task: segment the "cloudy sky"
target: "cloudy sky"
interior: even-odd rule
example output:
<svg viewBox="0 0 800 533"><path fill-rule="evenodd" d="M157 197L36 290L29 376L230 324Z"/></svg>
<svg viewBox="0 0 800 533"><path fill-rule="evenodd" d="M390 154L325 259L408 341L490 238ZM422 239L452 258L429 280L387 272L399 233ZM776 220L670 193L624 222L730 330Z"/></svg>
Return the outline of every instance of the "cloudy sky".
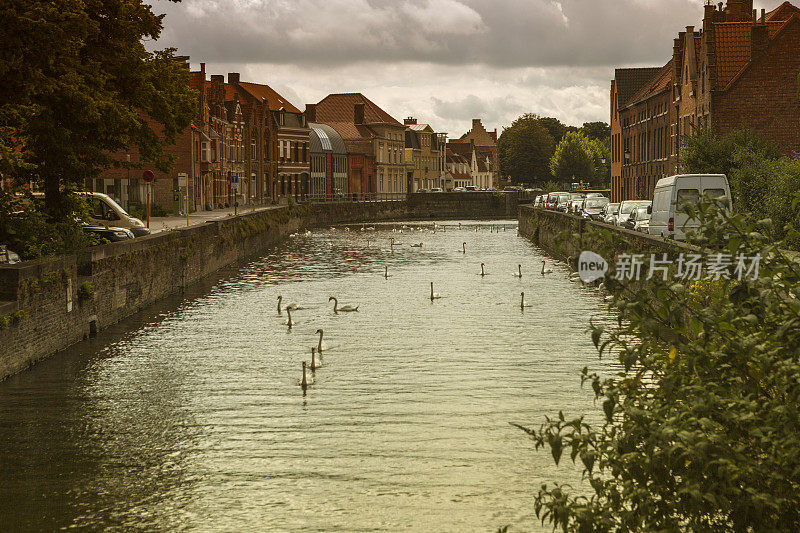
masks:
<svg viewBox="0 0 800 533"><path fill-rule="evenodd" d="M243 80L269 84L301 109L333 92L362 92L399 120L410 115L458 137L467 130L473 117L481 117L488 129L501 128L526 111L558 118L572 126L595 120L608 121L608 90L615 66L661 66L670 58L673 38L688 25L700 26L704 0L183 0L179 5L165 0L154 0L154 10L166 14L164 33L154 48L174 47L191 58L193 70L205 61L209 73L240 72ZM774 8L779 0L756 0L757 7Z"/></svg>

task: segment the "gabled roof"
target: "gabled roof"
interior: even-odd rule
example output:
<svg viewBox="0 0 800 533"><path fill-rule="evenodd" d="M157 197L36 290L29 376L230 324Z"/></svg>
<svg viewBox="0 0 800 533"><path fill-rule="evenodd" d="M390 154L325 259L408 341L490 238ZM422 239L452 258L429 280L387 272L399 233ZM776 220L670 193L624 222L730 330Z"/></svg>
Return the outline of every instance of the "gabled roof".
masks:
<svg viewBox="0 0 800 533"><path fill-rule="evenodd" d="M775 9L766 14L766 20L769 21L788 20L792 16L796 14L800 14L800 8L793 5L787 1Z"/></svg>
<svg viewBox="0 0 800 533"><path fill-rule="evenodd" d="M456 142L450 142L447 146L447 150L454 155L460 156L466 158L471 158L472 150L472 143Z"/></svg>
<svg viewBox="0 0 800 533"><path fill-rule="evenodd" d="M658 73L649 80L631 97L626 105L631 105L637 103L663 91L665 89L670 86L672 79L673 60L670 60L667 64L660 69Z"/></svg>
<svg viewBox="0 0 800 533"><path fill-rule="evenodd" d="M270 110L274 111L278 111L282 108L291 113L300 113L302 112L282 96L267 85L247 82L240 82L238 86L257 99L266 101Z"/></svg>
<svg viewBox="0 0 800 533"><path fill-rule="evenodd" d="M416 132L421 132L434 133L434 131L430 125L426 124L412 124L405 126L409 129Z"/></svg>
<svg viewBox="0 0 800 533"><path fill-rule="evenodd" d="M747 66L751 58L752 22L727 22L723 23L714 23L715 50L717 63L717 80L720 87L724 88ZM784 20L767 21L769 38L773 39L788 22Z"/></svg>
<svg viewBox="0 0 800 533"><path fill-rule="evenodd" d="M368 139L374 137L375 133L368 127L363 125L356 125L352 122L339 122L325 121L325 124L331 127L339 133L343 139L350 140ZM316 120L320 120L318 116Z"/></svg>
<svg viewBox="0 0 800 533"><path fill-rule="evenodd" d="M651 80L661 72L662 67L650 67L648 68L633 68L615 69L615 73L616 89L618 97L618 106L621 108L625 106L637 92Z"/></svg>
<svg viewBox="0 0 800 533"><path fill-rule="evenodd" d="M364 124L387 124L401 126L403 125L361 93L329 94L315 106L316 121L327 123L338 122L354 122L354 106L359 103L364 104Z"/></svg>

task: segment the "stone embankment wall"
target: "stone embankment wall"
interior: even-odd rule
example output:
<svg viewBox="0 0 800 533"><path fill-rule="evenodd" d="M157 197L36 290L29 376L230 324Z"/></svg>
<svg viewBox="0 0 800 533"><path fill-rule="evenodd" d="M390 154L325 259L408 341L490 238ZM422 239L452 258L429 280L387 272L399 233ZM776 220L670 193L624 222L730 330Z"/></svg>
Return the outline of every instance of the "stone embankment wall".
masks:
<svg viewBox="0 0 800 533"><path fill-rule="evenodd" d="M622 253L633 254L637 253L646 254L677 254L687 250L695 250L691 246L675 241L667 241L661 238L625 229L587 220L574 215L558 212L539 209L528 205L520 205L518 215L520 235L530 239L536 244L555 256L567 261L575 268L575 262L582 251L591 251L600 249L599 243L601 238L600 234L601 230L608 230L615 250ZM606 257L606 261L614 261L614 257ZM570 236L564 239L565 232Z"/></svg>
<svg viewBox="0 0 800 533"><path fill-rule="evenodd" d="M32 365L37 361L73 344L212 274L222 268L265 251L291 233L334 224L430 219L494 219L515 217L517 209L517 196L486 193L457 193L453 194L416 194L403 201L372 203L313 204L264 210L124 242L96 246L78 254L0 267L0 380Z"/></svg>

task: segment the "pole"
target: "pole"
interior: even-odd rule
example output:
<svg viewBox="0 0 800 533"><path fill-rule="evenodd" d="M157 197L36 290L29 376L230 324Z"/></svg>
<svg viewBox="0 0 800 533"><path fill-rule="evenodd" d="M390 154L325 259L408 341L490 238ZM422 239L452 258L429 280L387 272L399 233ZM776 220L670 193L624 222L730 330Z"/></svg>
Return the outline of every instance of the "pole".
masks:
<svg viewBox="0 0 800 533"><path fill-rule="evenodd" d="M150 226L150 198L151 194L150 193L151 185L148 181L147 186L147 200L146 213L147 227L149 230Z"/></svg>
<svg viewBox="0 0 800 533"><path fill-rule="evenodd" d="M189 221L189 179L187 175L186 182L185 202L186 220L187 226L188 228L190 224Z"/></svg>

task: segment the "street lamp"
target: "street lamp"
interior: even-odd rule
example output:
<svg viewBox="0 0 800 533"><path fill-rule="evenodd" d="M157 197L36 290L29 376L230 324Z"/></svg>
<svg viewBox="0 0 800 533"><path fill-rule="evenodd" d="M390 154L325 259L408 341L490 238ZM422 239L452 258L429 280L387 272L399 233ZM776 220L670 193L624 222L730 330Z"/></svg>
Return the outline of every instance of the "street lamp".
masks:
<svg viewBox="0 0 800 533"><path fill-rule="evenodd" d="M630 162L631 156L630 150L626 148L625 152L624 153L624 157L626 164Z"/></svg>

